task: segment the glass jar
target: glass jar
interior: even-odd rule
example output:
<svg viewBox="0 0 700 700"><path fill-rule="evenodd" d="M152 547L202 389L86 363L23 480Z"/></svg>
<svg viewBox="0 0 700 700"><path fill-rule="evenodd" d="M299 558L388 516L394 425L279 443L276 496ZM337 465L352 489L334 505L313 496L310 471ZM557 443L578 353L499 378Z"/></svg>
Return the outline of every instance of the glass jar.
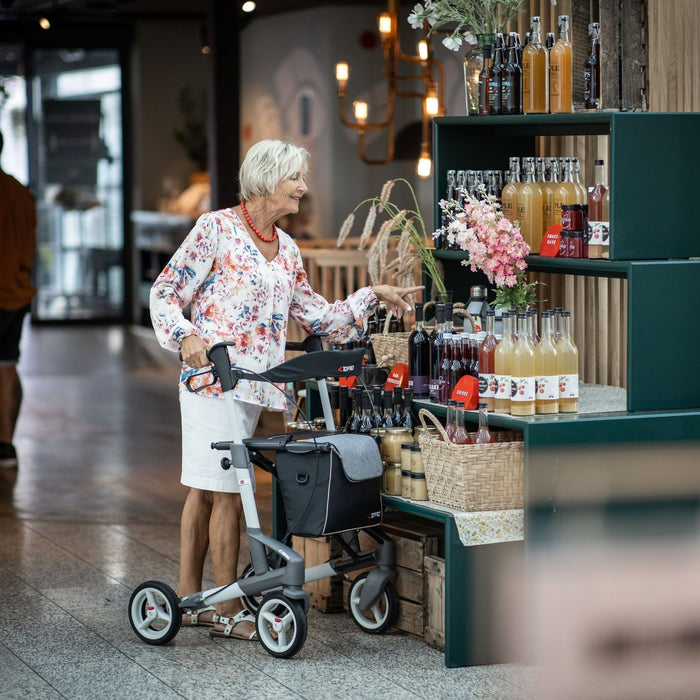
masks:
<svg viewBox="0 0 700 700"><path fill-rule="evenodd" d="M427 483L425 474L415 473L411 475L411 499L419 501L428 501Z"/></svg>
<svg viewBox="0 0 700 700"><path fill-rule="evenodd" d="M401 445L405 443L409 443L413 442L413 436L410 428L387 428L382 438L381 449L382 459L388 464L401 463Z"/></svg>
<svg viewBox="0 0 700 700"><path fill-rule="evenodd" d="M410 471L401 470L401 491L400 495L405 498L411 498L412 488L411 481L412 483L412 476Z"/></svg>
<svg viewBox="0 0 700 700"><path fill-rule="evenodd" d="M402 471L412 471L412 449L415 443L411 442L412 443L403 443L401 446L401 465Z"/></svg>
<svg viewBox="0 0 700 700"><path fill-rule="evenodd" d="M422 456L422 451L419 445L413 445L411 452L411 470L412 474L424 474L425 472Z"/></svg>
<svg viewBox="0 0 700 700"><path fill-rule="evenodd" d="M435 437L439 437L439 432L436 426L429 426L425 427L421 426L414 427L414 434L413 438L415 443L419 444L420 435L430 435Z"/></svg>
<svg viewBox="0 0 700 700"><path fill-rule="evenodd" d="M402 491L402 473L400 462L396 464L387 464L384 474L384 490L387 495L401 495Z"/></svg>

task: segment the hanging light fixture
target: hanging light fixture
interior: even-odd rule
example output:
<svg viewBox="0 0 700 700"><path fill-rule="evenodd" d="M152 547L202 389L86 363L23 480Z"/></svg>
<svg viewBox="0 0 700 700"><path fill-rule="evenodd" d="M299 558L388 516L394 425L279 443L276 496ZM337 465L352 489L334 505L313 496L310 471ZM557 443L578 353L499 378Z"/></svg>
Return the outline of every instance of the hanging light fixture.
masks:
<svg viewBox="0 0 700 700"><path fill-rule="evenodd" d="M434 58L431 44L426 31L426 39L419 41L416 55L406 55L401 51L398 27L398 0L388 0L387 10L379 15L378 22L383 58L383 71L387 84L388 98L386 118L381 121L369 121L369 105L364 101L353 101L354 122L346 117L346 98L350 69L346 62L336 63L336 78L340 103L340 115L343 125L358 132L358 145L360 158L367 164L388 164L394 157L395 125L395 101L397 97L420 99L422 104L421 148L417 171L421 177L429 177L431 170L430 141L430 124L433 117L444 114L444 77L442 65ZM387 145L384 157L374 158L367 155L365 147L365 137L368 131L380 131L386 130ZM399 75L399 62L420 64L422 70L409 75ZM410 81L422 84L413 90L402 86ZM437 72L439 79L434 78Z"/></svg>

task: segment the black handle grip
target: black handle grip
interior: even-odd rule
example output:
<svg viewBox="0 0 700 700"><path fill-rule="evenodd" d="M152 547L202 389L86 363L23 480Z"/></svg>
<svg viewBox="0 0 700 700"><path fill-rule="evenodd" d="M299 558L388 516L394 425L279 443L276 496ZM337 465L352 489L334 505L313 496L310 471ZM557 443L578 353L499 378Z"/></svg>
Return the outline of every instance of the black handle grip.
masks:
<svg viewBox="0 0 700 700"><path fill-rule="evenodd" d="M228 354L227 347L235 344L232 342L220 342L208 349L207 356L213 363L221 383L221 387L224 392L230 390L236 385L232 375L231 366Z"/></svg>
<svg viewBox="0 0 700 700"><path fill-rule="evenodd" d="M295 342L287 341L285 347L286 350L293 351L314 352L323 350L323 345L322 338L328 337L328 333L309 334L302 342Z"/></svg>

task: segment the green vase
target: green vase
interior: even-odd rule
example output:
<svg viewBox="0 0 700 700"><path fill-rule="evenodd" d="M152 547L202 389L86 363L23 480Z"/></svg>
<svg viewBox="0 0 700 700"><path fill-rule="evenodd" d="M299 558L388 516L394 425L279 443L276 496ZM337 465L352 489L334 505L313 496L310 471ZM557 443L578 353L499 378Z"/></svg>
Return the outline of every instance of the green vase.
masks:
<svg viewBox="0 0 700 700"><path fill-rule="evenodd" d="M495 39L495 34L477 34L477 44L470 49L465 55L463 60L464 64L464 74L466 105L466 112L468 116L473 116L478 115L479 87L479 76L483 68L483 49L484 45L490 45L493 47Z"/></svg>

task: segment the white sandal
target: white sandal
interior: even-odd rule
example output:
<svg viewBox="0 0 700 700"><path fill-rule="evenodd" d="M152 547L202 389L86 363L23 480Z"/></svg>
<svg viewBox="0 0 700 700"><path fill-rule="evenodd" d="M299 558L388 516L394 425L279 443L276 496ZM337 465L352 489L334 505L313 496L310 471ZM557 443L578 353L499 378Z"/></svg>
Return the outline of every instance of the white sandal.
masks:
<svg viewBox="0 0 700 700"><path fill-rule="evenodd" d="M234 634L234 630L239 623L244 622L248 622L255 623L255 618L250 612L244 610L231 617L226 617L215 614L213 617L215 623L219 623L225 625L224 630L211 629L208 635L212 638L227 638L244 640L249 641L258 641L257 631L253 630L249 635Z"/></svg>
<svg viewBox="0 0 700 700"><path fill-rule="evenodd" d="M215 612L215 607L214 605L191 611L188 613L183 613L182 625L188 627L202 626L209 627L214 627L215 623L219 621L218 616ZM199 620L199 615L212 610L214 613L211 620ZM189 614L189 621L185 621L184 616Z"/></svg>

